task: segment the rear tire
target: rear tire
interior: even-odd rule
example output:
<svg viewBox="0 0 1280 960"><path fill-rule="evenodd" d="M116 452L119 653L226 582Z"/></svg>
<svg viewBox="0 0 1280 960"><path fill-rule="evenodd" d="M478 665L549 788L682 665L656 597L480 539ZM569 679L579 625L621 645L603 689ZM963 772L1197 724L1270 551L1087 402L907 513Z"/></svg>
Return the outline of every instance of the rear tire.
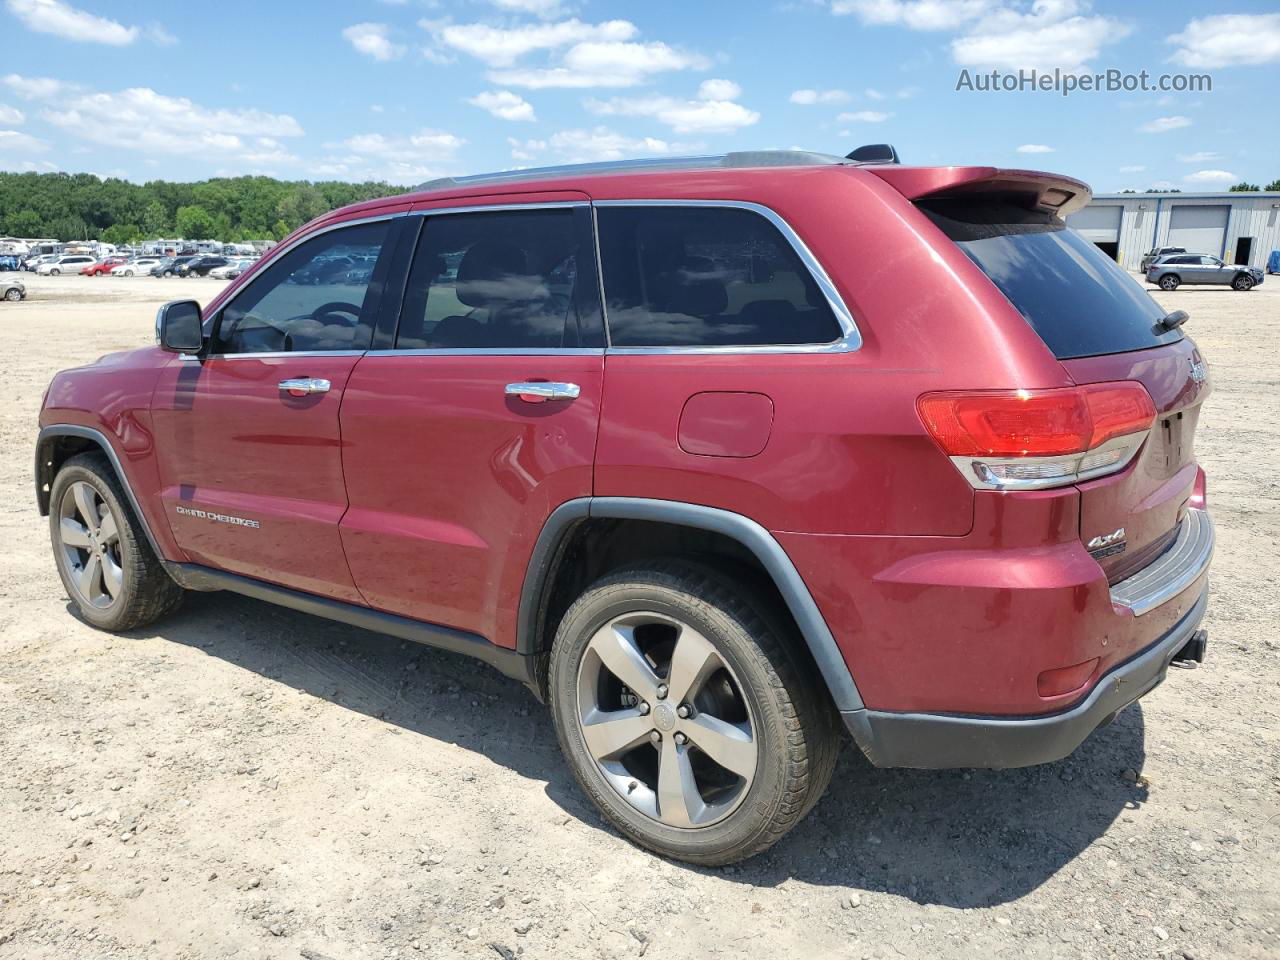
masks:
<svg viewBox="0 0 1280 960"><path fill-rule="evenodd" d="M718 570L679 560L620 570L590 585L563 617L549 656L549 698L560 745L579 784L613 826L634 842L662 855L709 867L730 864L765 851L792 829L820 798L832 776L839 744L837 716L811 664L790 644L804 641L787 635L788 627Z"/></svg>
<svg viewBox="0 0 1280 960"><path fill-rule="evenodd" d="M1180 278L1175 275L1165 275L1159 279L1159 286L1166 291L1172 291L1176 290L1180 283Z"/></svg>
<svg viewBox="0 0 1280 960"><path fill-rule="evenodd" d="M55 477L50 494L50 530L57 568L65 589L84 619L94 626L107 631L125 631L144 626L178 609L185 593L166 572L151 547L111 467L100 454L80 454L67 460Z"/></svg>
<svg viewBox="0 0 1280 960"><path fill-rule="evenodd" d="M1246 274L1240 274L1233 280L1232 285L1233 289L1243 292L1249 291L1255 285L1252 277Z"/></svg>

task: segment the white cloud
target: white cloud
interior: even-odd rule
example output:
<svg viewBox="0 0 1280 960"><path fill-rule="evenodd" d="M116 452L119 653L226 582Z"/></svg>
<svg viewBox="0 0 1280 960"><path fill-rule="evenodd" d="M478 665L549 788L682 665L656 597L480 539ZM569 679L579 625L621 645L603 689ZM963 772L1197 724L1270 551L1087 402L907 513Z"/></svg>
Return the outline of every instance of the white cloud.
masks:
<svg viewBox="0 0 1280 960"><path fill-rule="evenodd" d="M59 94L65 89L65 85L56 79L45 77L26 77L13 73L5 75L1 81L18 95L28 100L41 100L50 98Z"/></svg>
<svg viewBox="0 0 1280 960"><path fill-rule="evenodd" d="M118 46L129 45L137 39L140 31L137 27L127 27L114 20L94 15L57 0L5 0L5 5L11 14L32 30L55 35L69 40Z"/></svg>
<svg viewBox="0 0 1280 960"><path fill-rule="evenodd" d="M418 25L430 32L437 46L424 49L424 55L437 60L448 50L472 56L492 68L488 79L497 84L535 89L552 88L626 87L641 84L661 72L706 68L711 62L700 54L684 51L657 41L638 41L639 29L627 20L613 20L592 24L574 18L557 22L529 23L511 27L500 27L482 23L456 24L424 19ZM540 64L521 62L534 52L547 55Z"/></svg>
<svg viewBox="0 0 1280 960"><path fill-rule="evenodd" d="M533 160L549 152L559 159L568 162L583 162L617 160L640 156L659 156L685 153L696 149L696 145L674 143L651 137L635 138L624 135L602 126L591 129L573 129L557 132L548 138L522 141L510 139L513 159L523 162Z"/></svg>
<svg viewBox="0 0 1280 960"><path fill-rule="evenodd" d="M1174 62L1193 68L1208 68L1247 65L1258 65L1280 61L1280 13L1254 15L1238 14L1215 15L1191 20L1182 32L1168 37L1166 42L1179 46L1171 58Z"/></svg>
<svg viewBox="0 0 1280 960"><path fill-rule="evenodd" d="M144 33L148 40L156 44L162 46L171 46L178 43L178 38L171 33L159 23L151 23L145 28Z"/></svg>
<svg viewBox="0 0 1280 960"><path fill-rule="evenodd" d="M302 136L303 131L295 119L287 114L273 114L254 109L207 108L184 97L168 97L149 88L134 88L113 92L100 92L48 78L29 78L10 73L1 82L32 100L45 101L41 119L84 141L155 154L198 155L212 159L232 159L257 167L292 164L298 159L279 146L274 138ZM259 140L270 137L273 146L265 147Z"/></svg>
<svg viewBox="0 0 1280 960"><path fill-rule="evenodd" d="M644 43L622 42L586 42L577 44L566 50L559 66L501 71L489 74L493 82L536 89L552 87L577 88L634 86L648 81L653 74L690 69L702 69L709 65L709 61L699 54L684 52L657 41Z"/></svg>
<svg viewBox="0 0 1280 960"><path fill-rule="evenodd" d="M1146 170L1145 165L1126 165L1119 168L1119 172L1126 173L1131 173L1142 172Z"/></svg>
<svg viewBox="0 0 1280 960"><path fill-rule="evenodd" d="M1184 116L1177 115L1166 117L1160 117L1139 126L1137 132L1148 133L1162 133L1190 126L1192 122L1190 118Z"/></svg>
<svg viewBox="0 0 1280 960"><path fill-rule="evenodd" d="M43 152L49 148L49 144L45 141L21 132L12 130L0 130L0 152L4 153L15 152L29 153L34 152Z"/></svg>
<svg viewBox="0 0 1280 960"><path fill-rule="evenodd" d="M11 125L19 125L25 122L25 116L20 110L0 103L0 124Z"/></svg>
<svg viewBox="0 0 1280 960"><path fill-rule="evenodd" d="M591 99L584 102L584 106L593 113L608 116L645 116L652 117L669 126L677 133L707 133L728 132L755 124L759 120L760 114L733 101L742 92L738 85L726 80L708 80L701 85L696 99L686 100L663 96L632 98L612 98L607 101Z"/></svg>
<svg viewBox="0 0 1280 960"><path fill-rule="evenodd" d="M564 7L560 0L488 0L492 5L502 10L511 12L531 14L540 18L549 19L560 15L564 12Z"/></svg>
<svg viewBox="0 0 1280 960"><path fill-rule="evenodd" d="M709 79L700 84L697 96L698 100L736 100L741 96L742 88L737 84L726 79Z"/></svg>
<svg viewBox="0 0 1280 960"><path fill-rule="evenodd" d="M869 110L863 110L861 111L849 112L839 114L836 119L838 123L862 122L871 123L878 123L883 122L890 118L893 114L892 113Z"/></svg>
<svg viewBox="0 0 1280 960"><path fill-rule="evenodd" d="M901 25L916 30L952 30L988 11L994 4L994 0L832 0L831 9L837 15L855 14L867 25Z"/></svg>
<svg viewBox="0 0 1280 960"><path fill-rule="evenodd" d="M536 116L533 106L517 94L507 91L490 91L481 93L468 99L468 103L485 110L495 116L510 121L536 121Z"/></svg>
<svg viewBox="0 0 1280 960"><path fill-rule="evenodd" d="M1041 144L1022 144L1016 148L1016 152L1027 154L1043 154L1055 152L1055 148Z"/></svg>
<svg viewBox="0 0 1280 960"><path fill-rule="evenodd" d="M385 23L363 22L346 27L342 33L355 50L381 63L397 59L404 54L406 46L392 42L390 29Z"/></svg>
<svg viewBox="0 0 1280 960"><path fill-rule="evenodd" d="M846 102L850 98L850 94L843 90L837 89L822 90L808 89L800 89L792 92L789 98L790 102L801 105L830 104Z"/></svg>
<svg viewBox="0 0 1280 960"><path fill-rule="evenodd" d="M1210 151L1200 151L1190 154L1180 154L1176 155L1176 160L1181 163L1194 164L1200 164L1220 160L1222 159L1222 155L1218 153Z"/></svg>
<svg viewBox="0 0 1280 960"><path fill-rule="evenodd" d="M994 8L974 24L966 35L951 41L952 58L961 66L981 66L1006 69L1075 70L1097 57L1103 45L1118 41L1131 32L1131 27L1112 17L1087 14L1089 7L1087 0L1035 0L1027 14L1003 5Z"/></svg>
<svg viewBox="0 0 1280 960"><path fill-rule="evenodd" d="M1217 184L1238 182L1239 179L1236 174L1227 171L1214 169L1206 169L1189 174L1182 179L1186 182L1193 184Z"/></svg>
<svg viewBox="0 0 1280 960"><path fill-rule="evenodd" d="M885 94L880 91L873 88L867 88L864 92L867 98L875 101L879 101L885 99Z"/></svg>
<svg viewBox="0 0 1280 960"><path fill-rule="evenodd" d="M325 144L330 154L310 169L314 175L352 180L384 180L395 183L412 184L453 172L458 151L466 141L448 132L425 129L409 136L391 137L378 133L358 134L337 143Z"/></svg>
<svg viewBox="0 0 1280 960"><path fill-rule="evenodd" d="M464 24L441 24L427 20L420 21L420 26L430 31L440 44L473 57L495 68L512 66L522 57L534 51L556 49L583 42L616 42L629 40L638 34L638 27L626 20L614 20L593 24L572 19L555 23L522 25L510 28L502 28L480 23Z"/></svg>

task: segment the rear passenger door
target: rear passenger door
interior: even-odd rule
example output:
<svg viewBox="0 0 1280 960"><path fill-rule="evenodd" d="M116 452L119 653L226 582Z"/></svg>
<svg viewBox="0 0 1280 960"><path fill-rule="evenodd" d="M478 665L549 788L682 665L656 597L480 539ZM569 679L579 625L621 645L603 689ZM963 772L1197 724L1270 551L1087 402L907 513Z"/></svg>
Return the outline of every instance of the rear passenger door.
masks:
<svg viewBox="0 0 1280 960"><path fill-rule="evenodd" d="M357 586L371 607L477 634L503 645L514 645L516 607L526 565L547 516L564 501L590 495L602 384L604 343L590 211L585 196L520 206L426 210L412 255L396 329L380 331L381 341L354 368L342 407L343 462L350 505L341 525L342 541Z"/></svg>

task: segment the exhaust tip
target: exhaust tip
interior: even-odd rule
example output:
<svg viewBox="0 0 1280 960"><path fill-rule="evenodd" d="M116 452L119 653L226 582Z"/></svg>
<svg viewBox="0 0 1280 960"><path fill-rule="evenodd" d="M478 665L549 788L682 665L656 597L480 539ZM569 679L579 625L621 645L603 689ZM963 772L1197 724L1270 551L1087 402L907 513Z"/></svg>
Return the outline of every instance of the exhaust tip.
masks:
<svg viewBox="0 0 1280 960"><path fill-rule="evenodd" d="M1173 663L1187 664L1192 663L1199 664L1204 662L1208 636L1207 630L1201 629L1196 631L1183 647L1172 658Z"/></svg>

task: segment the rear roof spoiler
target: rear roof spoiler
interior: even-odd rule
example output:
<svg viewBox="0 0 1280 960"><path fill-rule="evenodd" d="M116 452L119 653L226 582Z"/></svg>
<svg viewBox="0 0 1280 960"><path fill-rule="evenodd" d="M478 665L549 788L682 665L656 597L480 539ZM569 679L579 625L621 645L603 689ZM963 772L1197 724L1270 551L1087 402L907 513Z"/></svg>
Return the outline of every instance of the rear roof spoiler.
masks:
<svg viewBox="0 0 1280 960"><path fill-rule="evenodd" d="M1045 172L978 166L922 167L884 165L862 167L868 172L883 179L910 200L929 198L957 198L979 194L994 194L1015 199L1031 208L1046 211L1064 217L1081 209L1093 198L1088 184L1072 178Z"/></svg>

